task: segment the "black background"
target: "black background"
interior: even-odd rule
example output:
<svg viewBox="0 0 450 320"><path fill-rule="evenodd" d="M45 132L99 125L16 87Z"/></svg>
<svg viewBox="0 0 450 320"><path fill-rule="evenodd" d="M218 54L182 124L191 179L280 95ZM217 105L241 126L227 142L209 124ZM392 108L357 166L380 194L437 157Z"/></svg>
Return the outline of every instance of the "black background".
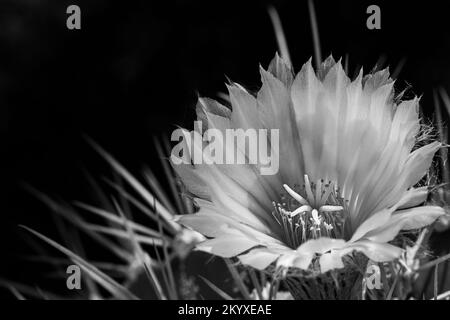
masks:
<svg viewBox="0 0 450 320"><path fill-rule="evenodd" d="M1 209L0 232L0 276L28 283L39 280L40 270L19 258L30 251L18 224L25 224L50 235L55 231L49 209L22 190L21 183L26 182L46 193L69 201L90 198L83 170L87 170L97 178L109 170L82 138L82 133L91 136L136 174L145 163L160 172L151 137L169 133L178 125L191 128L197 94L213 97L225 89L226 76L254 90L259 86L259 64L267 66L278 48L267 11L268 4L274 5L280 14L296 72L313 53L312 38L306 1L123 1L63 1L1 0L0 5L0 122L2 133L7 139L3 153L6 160L6 205ZM407 1L327 1L315 1L323 56L333 54L336 59L349 54L351 74L361 65L368 72L383 55L386 65L397 66L404 58L406 62L397 83L399 90L411 84L416 95L423 95L422 105L428 117L432 111L431 89L441 85L450 91L450 45L449 10L444 2L431 1L416 3ZM66 25L66 9L71 3L81 6L82 30L67 30ZM381 6L382 30L367 30L366 25L366 9L371 3Z"/></svg>

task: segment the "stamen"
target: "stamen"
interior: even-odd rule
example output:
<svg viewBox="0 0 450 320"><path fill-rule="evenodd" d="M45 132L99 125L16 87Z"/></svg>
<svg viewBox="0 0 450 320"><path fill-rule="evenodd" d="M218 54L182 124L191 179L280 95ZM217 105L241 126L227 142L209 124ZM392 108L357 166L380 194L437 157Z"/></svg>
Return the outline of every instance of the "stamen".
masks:
<svg viewBox="0 0 450 320"><path fill-rule="evenodd" d="M288 185L284 184L283 185L284 189L297 201L303 205L308 205L308 201L301 196L289 187Z"/></svg>
<svg viewBox="0 0 450 320"><path fill-rule="evenodd" d="M315 209L313 209L311 215L312 213L312 218L313 218L316 225L320 225L321 222L320 219L318 211Z"/></svg>
<svg viewBox="0 0 450 320"><path fill-rule="evenodd" d="M332 225L325 222L324 221L324 225L327 231L331 231L333 228L333 226Z"/></svg>
<svg viewBox="0 0 450 320"><path fill-rule="evenodd" d="M324 205L319 208L320 213L321 212L331 212L340 211L344 209L342 208L344 207L340 206Z"/></svg>
<svg viewBox="0 0 450 320"><path fill-rule="evenodd" d="M292 212L291 215L293 217L301 213L307 212L312 210L312 208L308 205L303 205Z"/></svg>

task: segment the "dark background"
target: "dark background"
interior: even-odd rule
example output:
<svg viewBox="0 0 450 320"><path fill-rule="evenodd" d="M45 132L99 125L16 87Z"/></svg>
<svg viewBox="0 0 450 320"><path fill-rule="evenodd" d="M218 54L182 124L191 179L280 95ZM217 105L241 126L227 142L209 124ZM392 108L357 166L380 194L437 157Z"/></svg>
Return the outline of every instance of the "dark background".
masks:
<svg viewBox="0 0 450 320"><path fill-rule="evenodd" d="M96 177L109 170L81 137L86 133L108 150L134 173L138 173L144 163L160 172L152 137L171 133L177 124L191 128L197 94L213 97L225 89L226 76L254 90L259 86L259 63L266 67L278 49L267 10L269 4L274 5L280 14L296 72L313 53L311 31L306 1L129 1L74 1L0 0L0 126L7 145L3 152L6 162L6 205L1 209L0 232L0 276L27 283L39 283L40 269L20 259L31 250L17 224L25 224L52 236L54 225L49 209L21 189L21 183L25 182L50 195L69 201L90 198L83 168ZM429 1L416 4L409 1L359 1L315 1L323 56L333 53L335 59L349 54L351 75L361 65L368 72L380 58L394 69L404 58L406 62L397 83L399 90L411 84L416 95L424 95L422 104L428 117L432 111L431 90L440 85L450 91L450 45L449 10L445 1ZM366 9L371 3L381 6L382 30L367 30L366 25ZM81 7L82 30L67 30L66 25L66 7L75 3Z"/></svg>

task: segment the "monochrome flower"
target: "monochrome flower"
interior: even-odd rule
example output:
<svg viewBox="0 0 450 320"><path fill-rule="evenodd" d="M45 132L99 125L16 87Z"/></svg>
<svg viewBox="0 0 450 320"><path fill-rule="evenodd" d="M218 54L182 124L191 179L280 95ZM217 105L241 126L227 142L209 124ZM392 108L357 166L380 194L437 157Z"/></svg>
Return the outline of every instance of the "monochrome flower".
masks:
<svg viewBox="0 0 450 320"><path fill-rule="evenodd" d="M259 169L264 163L264 158L257 164L219 164L206 161L200 164L181 164L173 166L200 208L197 213L179 216L180 223L204 235L208 239L197 245L197 249L226 258L237 257L242 264L262 270L273 264L280 268L311 269L314 263L322 273L344 267L343 258L356 250L375 262L391 261L401 256L403 249L390 243L401 231L421 228L433 222L444 213L441 207L422 205L427 197L427 186L415 187L428 171L435 153L442 146L438 141L431 142L419 119L418 98L403 101L394 94L394 83L386 69L363 76L362 70L353 82L349 79L340 63L329 57L315 73L309 60L295 77L290 65L277 55L267 70L261 69L262 88L254 95L238 84L232 83L227 87L231 109L211 99L200 98L197 107L197 115L205 127L223 131L227 129L266 129L268 146L276 141L271 141L270 130L279 129L279 171L273 175L261 175ZM203 148L213 141L184 140L192 152L199 152L208 157ZM250 148L237 148L230 150L223 144L223 152L249 156Z"/></svg>

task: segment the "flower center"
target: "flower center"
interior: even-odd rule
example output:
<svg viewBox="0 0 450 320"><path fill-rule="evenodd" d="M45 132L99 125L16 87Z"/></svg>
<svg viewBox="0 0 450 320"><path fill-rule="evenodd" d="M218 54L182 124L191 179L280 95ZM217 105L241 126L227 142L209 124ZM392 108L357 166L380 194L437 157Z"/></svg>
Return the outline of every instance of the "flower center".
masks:
<svg viewBox="0 0 450 320"><path fill-rule="evenodd" d="M315 239L324 236L334 238L342 238L343 232L343 199L339 197L339 191L333 182L329 181L325 183L323 179L319 180L315 183L310 181L307 175L304 176L305 184L299 188L294 186L294 189L285 184L283 193L281 197L282 203L277 203L273 202L274 210L272 214L282 229L282 233L286 244L295 249L303 243L310 239Z"/></svg>

